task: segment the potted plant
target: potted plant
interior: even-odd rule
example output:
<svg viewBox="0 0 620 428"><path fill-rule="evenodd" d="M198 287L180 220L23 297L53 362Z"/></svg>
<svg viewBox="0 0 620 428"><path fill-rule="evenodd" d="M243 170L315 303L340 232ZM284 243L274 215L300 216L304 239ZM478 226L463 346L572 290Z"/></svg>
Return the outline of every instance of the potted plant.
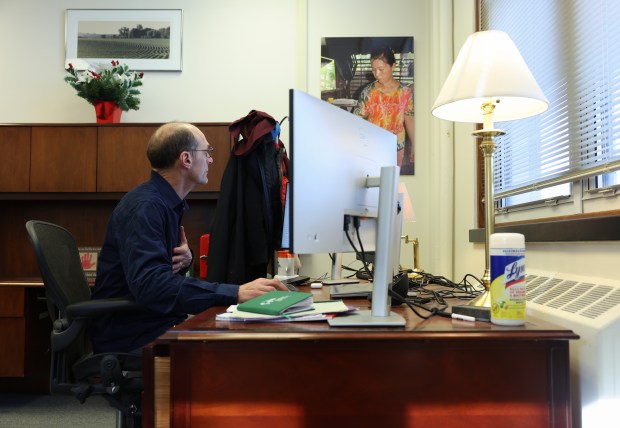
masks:
<svg viewBox="0 0 620 428"><path fill-rule="evenodd" d="M121 111L138 110L140 103L138 96L140 92L137 87L142 86L143 73L130 71L128 66L112 59L111 64L98 64L93 68L78 72L71 63L66 70L69 74L63 79L77 91L77 95L85 99L95 107L98 123L113 122L120 122Z"/></svg>

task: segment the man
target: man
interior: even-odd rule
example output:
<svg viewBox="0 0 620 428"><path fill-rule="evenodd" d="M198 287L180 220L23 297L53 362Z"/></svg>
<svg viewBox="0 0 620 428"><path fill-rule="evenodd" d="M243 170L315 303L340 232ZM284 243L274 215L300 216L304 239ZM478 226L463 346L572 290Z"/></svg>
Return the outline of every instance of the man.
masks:
<svg viewBox="0 0 620 428"><path fill-rule="evenodd" d="M97 276L92 298L130 297L147 309L141 312L112 314L91 324L91 335L95 352L129 352L140 349L174 325L184 320L188 314L198 313L212 306L240 303L275 289L287 291L286 286L279 281L261 278L242 285L211 283L184 276L193 261L181 221L188 207L185 197L197 185L206 184L209 165L214 160L211 156L212 148L201 131L191 124L174 122L163 125L151 136L146 152L152 168L150 180L136 187L124 196L115 209L109 221L98 261Z"/></svg>

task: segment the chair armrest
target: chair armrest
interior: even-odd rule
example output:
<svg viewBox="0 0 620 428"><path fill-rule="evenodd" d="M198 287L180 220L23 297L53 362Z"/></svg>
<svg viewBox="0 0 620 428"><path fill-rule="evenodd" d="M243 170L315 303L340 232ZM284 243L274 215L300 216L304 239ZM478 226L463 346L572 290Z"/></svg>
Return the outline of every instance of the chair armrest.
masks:
<svg viewBox="0 0 620 428"><path fill-rule="evenodd" d="M91 319L99 317L102 315L117 312L121 312L144 311L146 308L127 298L109 298L105 299L101 299L85 301L73 304L66 307L66 311L69 318L74 319Z"/></svg>

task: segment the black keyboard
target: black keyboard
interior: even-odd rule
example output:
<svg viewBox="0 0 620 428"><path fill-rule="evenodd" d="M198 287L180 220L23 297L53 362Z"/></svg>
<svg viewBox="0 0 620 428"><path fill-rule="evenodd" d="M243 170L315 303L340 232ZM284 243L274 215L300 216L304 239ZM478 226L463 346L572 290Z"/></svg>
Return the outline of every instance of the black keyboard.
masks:
<svg viewBox="0 0 620 428"><path fill-rule="evenodd" d="M290 292L291 291L299 291L299 290L296 285L298 285L302 284L306 282L310 279L308 276L297 276L295 277L294 277L282 280L282 282L286 285Z"/></svg>
<svg viewBox="0 0 620 428"><path fill-rule="evenodd" d="M289 291L296 292L300 290L294 285L289 283L285 283L285 284Z"/></svg>

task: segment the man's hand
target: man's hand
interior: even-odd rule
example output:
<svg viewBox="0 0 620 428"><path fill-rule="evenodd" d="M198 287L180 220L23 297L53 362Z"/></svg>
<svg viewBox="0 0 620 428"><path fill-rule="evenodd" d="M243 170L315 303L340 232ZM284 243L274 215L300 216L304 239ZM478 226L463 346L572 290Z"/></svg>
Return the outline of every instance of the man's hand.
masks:
<svg viewBox="0 0 620 428"><path fill-rule="evenodd" d="M180 241L179 246L173 249L172 264L174 274L187 267L191 264L192 260L192 255L188 245L187 239L184 231L184 227L182 225L180 228Z"/></svg>
<svg viewBox="0 0 620 428"><path fill-rule="evenodd" d="M288 289L280 280L274 279L259 278L251 282L241 285L238 292L238 303L242 303L253 298L274 290L288 291Z"/></svg>

